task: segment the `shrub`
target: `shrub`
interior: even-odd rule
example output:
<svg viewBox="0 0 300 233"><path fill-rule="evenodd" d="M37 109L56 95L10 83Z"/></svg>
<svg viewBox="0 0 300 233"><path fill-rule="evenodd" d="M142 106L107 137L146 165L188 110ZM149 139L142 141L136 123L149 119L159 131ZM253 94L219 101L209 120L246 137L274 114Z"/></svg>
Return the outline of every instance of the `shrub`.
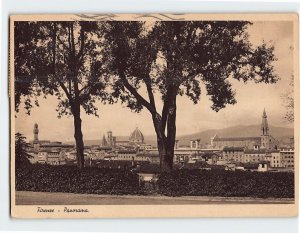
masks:
<svg viewBox="0 0 300 233"><path fill-rule="evenodd" d="M56 166L37 164L16 169L16 190L19 191L53 192L67 192L78 193L101 194L138 194L142 192L139 187L139 180L137 175L128 171L107 169L91 168L91 167L80 170L74 166Z"/></svg>
<svg viewBox="0 0 300 233"><path fill-rule="evenodd" d="M212 196L235 197L286 198L294 198L294 174L282 172L273 173L215 170L199 170L184 169L180 170L175 170L171 173L160 173L155 190L160 194L170 196ZM100 194L116 194L121 195L129 194L136 195L153 193L153 189L148 190L146 185L139 186L139 180L138 175L126 170L90 167L80 170L75 166L56 166L37 164L25 166L16 168L16 191L23 191L50 192L66 192L77 193Z"/></svg>
<svg viewBox="0 0 300 233"><path fill-rule="evenodd" d="M213 196L234 197L238 197L283 198L294 198L294 174L285 172L271 173L236 171L212 170L176 170L169 174L164 173L159 175L158 185L160 194L171 196Z"/></svg>

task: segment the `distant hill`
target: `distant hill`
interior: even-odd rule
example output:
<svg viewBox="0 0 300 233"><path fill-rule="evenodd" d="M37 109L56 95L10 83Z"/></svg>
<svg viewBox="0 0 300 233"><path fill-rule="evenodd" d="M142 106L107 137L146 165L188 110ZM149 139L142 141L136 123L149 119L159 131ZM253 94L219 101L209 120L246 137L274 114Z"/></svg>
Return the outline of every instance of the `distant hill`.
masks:
<svg viewBox="0 0 300 233"><path fill-rule="evenodd" d="M243 137L256 136L260 136L260 125L247 125L249 126L241 125L237 125L239 126L230 127L222 129L211 130L207 130L200 132L192 134L179 136L177 138L179 141L179 145L183 146L184 145L189 145L190 140L197 139L201 139L201 143L210 143L210 138L216 134L220 137ZM270 132L272 136L279 140L283 140L293 136L294 133L292 128L278 127L274 126L270 126ZM152 135L148 136L144 135L146 144L147 143L152 145L156 145L156 136ZM101 142L100 138L99 140L85 140L85 145L99 145ZM124 136L117 136L117 140L128 140L128 137ZM74 142L66 142L70 143L74 144Z"/></svg>
<svg viewBox="0 0 300 233"><path fill-rule="evenodd" d="M179 136L178 135L179 145L189 145L189 141L193 139L201 139L202 144L203 143L210 143L210 139L216 134L220 137L243 137L256 136L260 136L260 125L251 125L247 126L243 125L239 125L239 126L230 127L222 129L214 130L208 130L193 134L181 136ZM279 140L282 140L293 136L294 134L293 129L291 128L279 127L273 126L269 126L270 128L270 132L273 137Z"/></svg>

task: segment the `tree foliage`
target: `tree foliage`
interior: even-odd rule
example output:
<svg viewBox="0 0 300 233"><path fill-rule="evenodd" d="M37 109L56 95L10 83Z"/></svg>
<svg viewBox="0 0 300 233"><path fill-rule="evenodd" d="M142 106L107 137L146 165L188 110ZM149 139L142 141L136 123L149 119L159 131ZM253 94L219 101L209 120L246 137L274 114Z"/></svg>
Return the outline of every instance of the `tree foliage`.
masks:
<svg viewBox="0 0 300 233"><path fill-rule="evenodd" d="M98 33L95 32L98 28L96 23L90 22L16 22L15 29L15 76L16 110L18 110L22 95L25 96L25 104L29 113L32 106L32 97L54 95L59 99L58 112L59 116L71 114L71 106L76 98L87 113L97 115L97 109L93 104L96 100L106 96L106 92L103 91L106 84L103 70L103 58L100 53L99 44L96 44Z"/></svg>
<svg viewBox="0 0 300 233"><path fill-rule="evenodd" d="M106 87L106 79L103 67L103 59L99 42L99 29L97 23L93 22L83 22L72 21L68 22L17 22L15 26L15 33L16 37L15 44L15 74L16 111L18 109L22 94L25 96L25 107L29 113L32 106L32 99L42 95L46 98L50 95L56 96L58 100L57 111L59 117L66 115L73 115L74 119L74 127L77 150L78 164L83 167L83 150L84 146L81 128L81 107L88 114L93 114L97 116L97 108L95 105L96 100L106 101L107 94L104 90ZM38 105L38 100L35 98L35 104Z"/></svg>
<svg viewBox="0 0 300 233"><path fill-rule="evenodd" d="M28 143L26 143L26 137L25 137L20 133L16 133L15 136L15 163L16 167L19 167L30 164L30 163L29 159L33 157L31 155L27 153Z"/></svg>
<svg viewBox="0 0 300 233"><path fill-rule="evenodd" d="M144 107L151 113L158 141L158 147L160 152L162 164L167 164L167 169L171 169L172 165L176 132L176 97L185 95L196 104L200 101L201 93L201 83L203 83L212 102L211 109L218 111L227 105L236 103L235 93L230 80L235 79L243 82L252 81L256 83L275 83L278 79L272 64L276 59L273 52L274 47L268 45L264 42L255 48L250 42L247 28L252 23L244 21L164 21L150 25L143 22L109 22L107 28L106 39L108 44L107 48L111 73L114 78L114 97L119 99L134 111L139 112ZM155 91L159 93L163 102L162 112L158 112L154 96ZM147 98L138 92L141 87L145 87L147 91Z"/></svg>

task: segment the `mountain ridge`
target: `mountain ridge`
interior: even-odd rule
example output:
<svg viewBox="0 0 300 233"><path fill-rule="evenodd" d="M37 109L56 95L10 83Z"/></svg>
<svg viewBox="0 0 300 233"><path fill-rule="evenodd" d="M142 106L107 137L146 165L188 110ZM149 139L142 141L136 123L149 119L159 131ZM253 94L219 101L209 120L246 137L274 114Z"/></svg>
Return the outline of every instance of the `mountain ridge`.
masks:
<svg viewBox="0 0 300 233"><path fill-rule="evenodd" d="M220 129L210 129L191 134L183 135L178 135L176 139L179 140L179 146L188 146L190 141L190 140L199 139L201 140L201 143L205 144L210 143L210 138L216 134L220 137L260 137L260 125L239 125ZM270 134L275 138L279 140L284 140L294 136L294 128L282 127L274 126L270 125ZM154 146L156 145L156 135L144 135L145 142ZM97 140L84 140L85 145L97 145L101 144L102 139ZM129 135L127 136L116 136L117 140L129 140ZM74 144L74 142L65 142L68 143Z"/></svg>

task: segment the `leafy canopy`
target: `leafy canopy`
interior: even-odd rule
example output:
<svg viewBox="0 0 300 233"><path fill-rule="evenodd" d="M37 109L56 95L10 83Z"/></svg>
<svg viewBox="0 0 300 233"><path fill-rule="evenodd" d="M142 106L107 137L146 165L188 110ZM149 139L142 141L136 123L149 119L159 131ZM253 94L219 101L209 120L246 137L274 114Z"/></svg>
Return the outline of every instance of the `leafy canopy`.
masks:
<svg viewBox="0 0 300 233"><path fill-rule="evenodd" d="M15 163L16 167L27 165L31 164L30 163L29 159L33 157L29 154L28 154L27 150L29 146L27 142L26 144L26 137L25 137L20 133L16 133L15 136Z"/></svg>
<svg viewBox="0 0 300 233"><path fill-rule="evenodd" d="M101 40L98 35L100 30L96 22L75 22L17 22L15 25L15 74L16 110L18 110L22 95L25 96L25 107L29 113L32 106L32 100L35 96L35 104L38 105L37 96L43 95L46 99L46 95L56 95L59 101L57 109L59 116L72 114L72 107L75 103L81 105L87 114L93 114L97 115L97 108L94 104L97 99L103 100L108 96L104 90L106 86L106 79L103 68L104 64L100 46Z"/></svg>
<svg viewBox="0 0 300 233"><path fill-rule="evenodd" d="M257 83L275 83L278 79L272 64L276 59L273 53L274 47L268 45L264 42L256 48L250 43L247 28L252 23L243 21L163 21L150 24L143 22L108 22L106 37L109 44L106 51L110 60L110 67L111 73L114 77L114 97L118 98L130 108L138 112L145 106L150 112L155 109L152 93L158 91L161 95L163 102L166 98L169 88L173 88L178 95L185 95L196 104L200 100L201 90L200 82L204 84L212 102L211 109L218 111L227 105L236 103L235 94L229 79L234 79L245 82L250 81ZM147 85L148 99L144 98L136 92L143 85Z"/></svg>

